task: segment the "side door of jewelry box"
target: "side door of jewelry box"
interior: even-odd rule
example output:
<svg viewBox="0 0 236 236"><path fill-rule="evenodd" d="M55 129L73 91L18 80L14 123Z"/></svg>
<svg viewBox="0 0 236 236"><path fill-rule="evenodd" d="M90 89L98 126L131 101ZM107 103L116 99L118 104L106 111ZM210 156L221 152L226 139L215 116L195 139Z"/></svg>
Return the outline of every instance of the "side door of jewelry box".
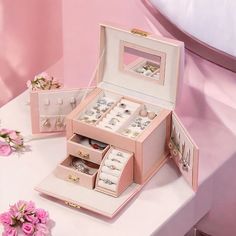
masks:
<svg viewBox="0 0 236 236"><path fill-rule="evenodd" d="M170 139L168 143L168 145L170 152L170 156L175 162L181 173L186 180L193 189L195 191L197 190L198 186L198 176L199 154L199 149L182 123L176 113L172 112L171 132Z"/></svg>
<svg viewBox="0 0 236 236"><path fill-rule="evenodd" d="M66 124L65 119L67 115L77 107L80 103L90 92L93 88L75 88L71 89L60 89L50 90L34 91L30 91L30 103L32 134L48 133L65 132L66 128Z"/></svg>

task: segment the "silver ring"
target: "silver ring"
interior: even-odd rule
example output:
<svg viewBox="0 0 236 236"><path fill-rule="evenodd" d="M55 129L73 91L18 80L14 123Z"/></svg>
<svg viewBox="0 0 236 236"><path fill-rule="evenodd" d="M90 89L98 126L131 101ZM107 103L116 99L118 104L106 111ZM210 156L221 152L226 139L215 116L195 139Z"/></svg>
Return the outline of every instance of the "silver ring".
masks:
<svg viewBox="0 0 236 236"><path fill-rule="evenodd" d="M86 110L85 113L86 115L91 116L95 113L91 110Z"/></svg>
<svg viewBox="0 0 236 236"><path fill-rule="evenodd" d="M110 159L115 162L121 163L122 162L114 158Z"/></svg>
<svg viewBox="0 0 236 236"><path fill-rule="evenodd" d="M107 102L107 106L109 106L109 107L113 105L115 103L113 102L109 102L108 104Z"/></svg>
<svg viewBox="0 0 236 236"><path fill-rule="evenodd" d="M107 103L105 99L103 98L99 99L97 102L98 104L102 104L103 105Z"/></svg>
<svg viewBox="0 0 236 236"><path fill-rule="evenodd" d="M119 152L115 155L122 157L123 157L123 154L120 152Z"/></svg>
<svg viewBox="0 0 236 236"><path fill-rule="evenodd" d="M107 179L102 180L105 181L103 182L110 185L114 184L111 180Z"/></svg>
<svg viewBox="0 0 236 236"><path fill-rule="evenodd" d="M110 168L112 170L119 170L115 167L117 166L111 165L107 167Z"/></svg>

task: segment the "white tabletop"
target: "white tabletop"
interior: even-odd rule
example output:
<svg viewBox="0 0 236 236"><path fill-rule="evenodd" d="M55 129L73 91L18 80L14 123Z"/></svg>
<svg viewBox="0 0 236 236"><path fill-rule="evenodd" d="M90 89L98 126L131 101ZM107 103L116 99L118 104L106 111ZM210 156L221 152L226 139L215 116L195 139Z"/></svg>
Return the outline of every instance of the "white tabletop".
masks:
<svg viewBox="0 0 236 236"><path fill-rule="evenodd" d="M6 157L0 157L0 212L7 210L9 205L14 203L21 199L26 200L33 200L37 206L48 210L51 218L55 221L55 225L52 230L52 235L60 236L69 235L135 235L149 235L153 234L166 236L170 235L181 236L205 214L209 210L211 202L211 183L210 178L206 183L201 185L197 194L194 193L179 173L171 161L164 165L160 170L134 199L112 220L97 215L84 210L76 210L44 197L34 190L34 187L53 170L60 161L65 158L66 152L66 140L63 136L44 139L32 140L26 143L32 149L20 155L16 154ZM26 105L28 98L27 92L25 92L1 108L0 111L1 127L19 130L28 140L31 136L30 107ZM204 202L200 200L205 198Z"/></svg>

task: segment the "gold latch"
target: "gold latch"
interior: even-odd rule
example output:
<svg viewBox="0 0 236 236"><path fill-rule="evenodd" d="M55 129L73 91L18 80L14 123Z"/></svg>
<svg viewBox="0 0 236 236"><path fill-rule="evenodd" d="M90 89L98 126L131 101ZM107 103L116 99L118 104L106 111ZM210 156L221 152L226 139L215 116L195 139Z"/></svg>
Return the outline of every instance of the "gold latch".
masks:
<svg viewBox="0 0 236 236"><path fill-rule="evenodd" d="M66 201L65 200L65 204L71 207L78 208L76 209L82 208L80 206L74 203L73 203Z"/></svg>
<svg viewBox="0 0 236 236"><path fill-rule="evenodd" d="M68 178L69 180L75 182L79 181L79 177L71 175L70 173L68 176Z"/></svg>
<svg viewBox="0 0 236 236"><path fill-rule="evenodd" d="M131 33L146 37L151 34L147 32L136 28L133 28L131 31Z"/></svg>
<svg viewBox="0 0 236 236"><path fill-rule="evenodd" d="M89 154L88 153L84 153L80 151L78 151L78 155L85 159L89 159Z"/></svg>

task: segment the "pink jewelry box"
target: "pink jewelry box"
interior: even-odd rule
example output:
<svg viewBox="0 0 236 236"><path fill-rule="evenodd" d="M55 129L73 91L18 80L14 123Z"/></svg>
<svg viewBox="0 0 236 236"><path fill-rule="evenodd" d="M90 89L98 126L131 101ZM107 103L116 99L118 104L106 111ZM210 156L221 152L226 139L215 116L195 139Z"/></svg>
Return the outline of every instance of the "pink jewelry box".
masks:
<svg viewBox="0 0 236 236"><path fill-rule="evenodd" d="M100 36L100 59L96 76L97 86L66 118L67 153L80 158L100 165L95 177L87 175L87 179L95 181L87 185L80 181L80 173L73 177L67 167L61 167L62 163L67 163L68 157L59 165L62 169L56 168L57 176L53 173L48 176L37 186L36 190L59 199L76 208L85 208L108 217L113 217L122 209L125 204L135 196L153 175L158 171L168 158L172 158L191 187L196 191L198 183L198 148L189 135L174 112L176 102L179 80L182 76L183 69L184 47L182 42L160 37L149 35L145 32L135 29L130 31L106 25L101 25ZM75 136L99 141L108 144L105 150L98 152L87 145L75 140ZM128 158L126 163L122 161L121 156ZM120 154L115 150L122 150ZM71 144L73 140L78 143ZM94 184L95 189L91 188Z"/></svg>

